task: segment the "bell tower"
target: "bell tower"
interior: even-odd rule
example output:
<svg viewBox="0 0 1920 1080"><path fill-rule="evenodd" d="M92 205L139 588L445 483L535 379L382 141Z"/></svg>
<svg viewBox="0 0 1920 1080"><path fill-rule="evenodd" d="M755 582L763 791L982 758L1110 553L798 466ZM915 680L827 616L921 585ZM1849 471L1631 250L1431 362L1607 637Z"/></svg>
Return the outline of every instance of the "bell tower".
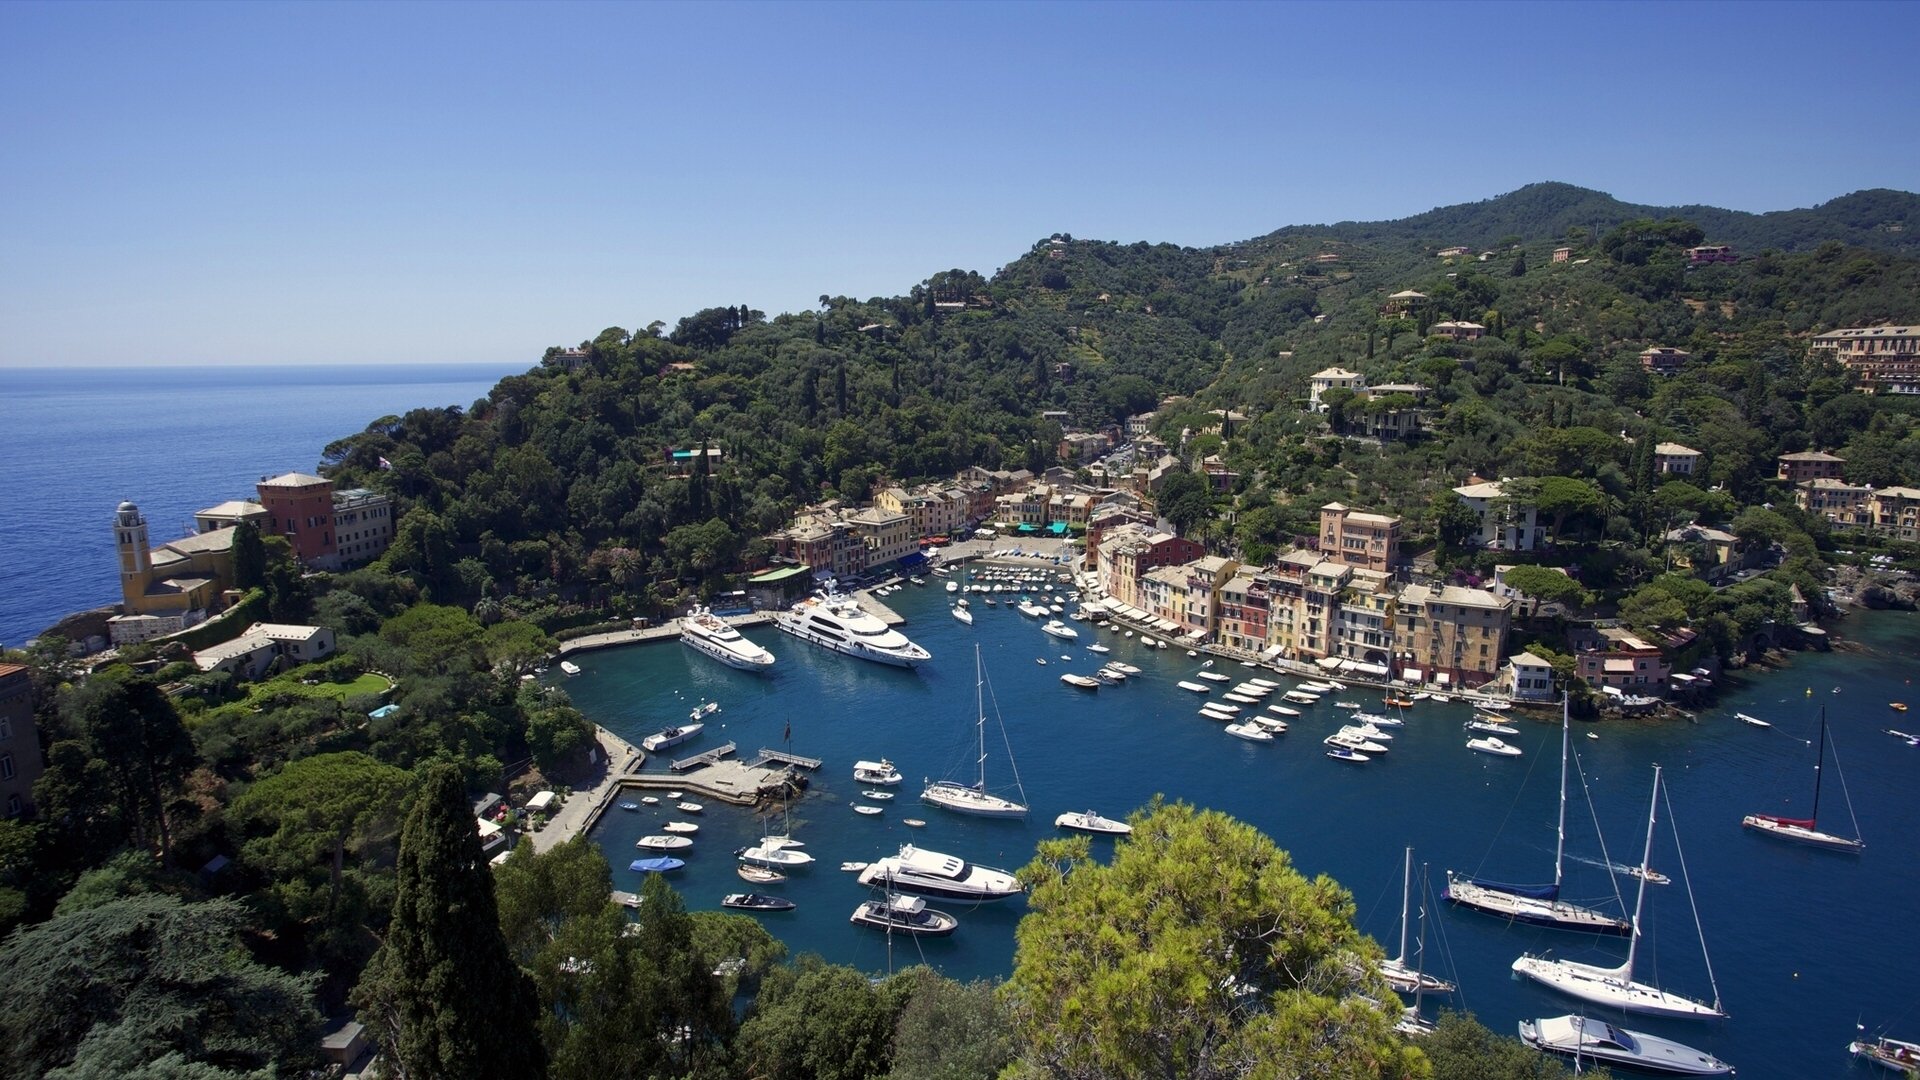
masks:
<svg viewBox="0 0 1920 1080"><path fill-rule="evenodd" d="M118 558L124 605L128 614L138 614L138 600L145 595L151 574L150 550L147 524L134 502L126 501L118 505L115 522L115 541Z"/></svg>

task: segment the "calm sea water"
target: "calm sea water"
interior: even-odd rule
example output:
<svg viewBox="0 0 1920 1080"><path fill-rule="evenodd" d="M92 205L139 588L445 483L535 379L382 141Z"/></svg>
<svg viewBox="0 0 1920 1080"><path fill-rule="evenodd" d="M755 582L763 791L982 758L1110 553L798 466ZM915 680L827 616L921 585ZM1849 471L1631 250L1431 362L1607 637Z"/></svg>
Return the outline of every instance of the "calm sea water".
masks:
<svg viewBox="0 0 1920 1080"><path fill-rule="evenodd" d="M325 444L363 430L373 419L419 407L470 405L518 365L394 365L198 367L89 369L0 369L0 468L12 500L0 518L0 563L8 586L0 594L0 643L16 647L67 614L118 601L119 594L112 528L114 508L125 499L140 505L155 545L191 533L193 512L230 499L255 498L254 485L262 476L316 469Z"/></svg>
<svg viewBox="0 0 1920 1080"><path fill-rule="evenodd" d="M960 916L961 930L946 941L893 940L847 922L866 893L838 863L875 860L909 841L1010 870L1024 864L1059 812L1092 808L1119 817L1160 794L1227 812L1266 831L1310 874L1330 873L1356 894L1362 927L1391 947L1397 942L1403 846L1412 845L1438 891L1447 868L1518 880L1550 879L1558 769L1558 722L1525 722L1520 759L1495 759L1466 750L1463 706L1419 703L1388 756L1360 768L1327 760L1319 741L1339 724L1329 697L1272 744L1246 744L1196 714L1196 696L1173 685L1197 671L1200 660L1101 633L1113 656L1144 668L1143 676L1092 693L1063 686L1058 675L1097 666L1083 639L1067 648L1011 609L979 606L971 629L946 615L947 595L932 585L888 598L935 661L914 673L840 657L764 627L748 633L780 658L771 678L733 671L672 642L587 654L566 689L587 714L635 742L708 698L724 708L681 754L735 740L746 755L792 731L792 751L826 760L792 825L819 862L770 890L798 901L797 912L760 916L790 947L875 971L924 960L959 978L1007 974L1021 901L975 907L935 904ZM1913 933L1920 883L1912 842L1920 823L1920 750L1883 733L1901 724L1887 703L1920 695L1907 681L1920 647L1920 620L1900 615L1860 615L1844 628L1862 650L1796 657L1788 671L1750 677L1695 723L1576 725L1574 739L1593 805L1576 785L1570 800L1568 896L1614 903L1597 836L1617 863L1638 862L1655 762L1663 765L1673 813L1662 807L1653 863L1676 883L1651 889L1639 977L1697 998L1712 996L1673 834L1677 824L1713 970L1731 1020L1712 1025L1632 1017L1632 1027L1677 1038L1734 1062L1743 1078L1843 1076L1855 1024L1920 1038L1920 947ZM1460 982L1455 1000L1504 1033L1519 1019L1575 1011L1578 1004L1512 978L1508 965L1524 950L1617 963L1624 944L1503 924L1436 902L1428 920L1428 964ZM968 776L974 752L974 646L978 643L1032 813L1026 822L964 819L916 802L922 777ZM1771 841L1740 828L1743 813L1804 810L1811 797L1812 737L1823 705L1868 850L1841 857ZM749 811L709 805L687 867L673 877L692 908L716 908L724 893L743 890L731 853L767 829ZM638 887L633 841L674 812L611 813L595 832L621 887ZM886 756L907 776L880 817L855 815L851 761ZM1848 801L1830 768L1820 820L1845 833ZM1007 748L989 723L989 788L1011 783ZM1735 721L1736 709L1774 720L1765 730ZM1631 879L1619 878L1624 904L1632 905ZM1229 675L1252 674L1222 659Z"/></svg>

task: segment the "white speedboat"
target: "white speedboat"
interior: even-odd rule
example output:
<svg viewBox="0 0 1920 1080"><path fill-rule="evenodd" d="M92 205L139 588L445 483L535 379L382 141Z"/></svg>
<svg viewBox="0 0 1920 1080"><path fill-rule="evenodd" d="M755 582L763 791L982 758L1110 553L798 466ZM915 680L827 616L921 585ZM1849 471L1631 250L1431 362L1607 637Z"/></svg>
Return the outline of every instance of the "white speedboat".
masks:
<svg viewBox="0 0 1920 1080"><path fill-rule="evenodd" d="M813 856L804 850L788 847L772 848L758 847L740 849L735 855L743 862L772 869L783 870L809 865L815 861Z"/></svg>
<svg viewBox="0 0 1920 1080"><path fill-rule="evenodd" d="M1520 1021L1517 1028L1522 1041L1538 1049L1585 1062L1674 1076L1731 1076L1734 1067L1695 1048L1657 1036L1623 1029L1603 1020L1574 1015Z"/></svg>
<svg viewBox="0 0 1920 1080"><path fill-rule="evenodd" d="M562 660L559 665L564 674L570 677L579 675L581 672L581 667L568 660Z"/></svg>
<svg viewBox="0 0 1920 1080"><path fill-rule="evenodd" d="M901 784L902 776L890 760L882 759L878 761L861 760L854 763L853 770L853 778L862 784L893 785Z"/></svg>
<svg viewBox="0 0 1920 1080"><path fill-rule="evenodd" d="M890 893L886 898L866 901L857 907L850 917L852 923L890 932L927 936L949 936L958 926L958 919L951 914L926 907L924 899Z"/></svg>
<svg viewBox="0 0 1920 1080"><path fill-rule="evenodd" d="M1273 733L1253 722L1227 724L1224 730L1229 734L1245 740L1268 742L1273 741L1274 737Z"/></svg>
<svg viewBox="0 0 1920 1080"><path fill-rule="evenodd" d="M1232 681L1231 677L1211 671L1204 670L1197 673L1198 677L1214 683L1228 683Z"/></svg>
<svg viewBox="0 0 1920 1080"><path fill-rule="evenodd" d="M956 856L907 845L897 855L879 858L861 872L859 880L863 885L916 894L978 902L994 901L1020 894L1024 889L1011 872L971 863Z"/></svg>
<svg viewBox="0 0 1920 1080"><path fill-rule="evenodd" d="M1767 721L1743 712L1736 712L1736 717L1747 724L1758 727L1772 727L1771 723Z"/></svg>
<svg viewBox="0 0 1920 1080"><path fill-rule="evenodd" d="M641 837L636 842L636 847L648 850L661 851L682 850L691 847L693 841L686 836L656 834Z"/></svg>
<svg viewBox="0 0 1920 1080"><path fill-rule="evenodd" d="M1091 809L1084 812L1070 812L1059 815L1055 821L1056 827L1077 831L1109 835L1126 835L1132 833L1132 826L1125 822L1103 817Z"/></svg>
<svg viewBox="0 0 1920 1080"><path fill-rule="evenodd" d="M1077 639L1078 633L1074 628L1057 619L1051 619L1041 627L1043 632L1063 640L1072 640Z"/></svg>
<svg viewBox="0 0 1920 1080"><path fill-rule="evenodd" d="M1176 684L1179 688L1193 692L1203 694L1210 693L1211 688L1204 684L1187 681L1181 681Z"/></svg>
<svg viewBox="0 0 1920 1080"><path fill-rule="evenodd" d="M864 610L852 599L831 593L824 596L805 599L788 610L775 615L775 623L781 630L807 641L855 657L893 666L912 668L931 659L930 653Z"/></svg>
<svg viewBox="0 0 1920 1080"><path fill-rule="evenodd" d="M693 834L699 832L699 825L691 822L675 821L669 821L660 826L666 833Z"/></svg>
<svg viewBox="0 0 1920 1080"><path fill-rule="evenodd" d="M945 590L949 593L957 593L959 590L959 584L950 580L945 585Z"/></svg>
<svg viewBox="0 0 1920 1080"><path fill-rule="evenodd" d="M1046 619L1051 614L1046 607L1028 601L1019 603L1017 607L1021 614L1035 618Z"/></svg>
<svg viewBox="0 0 1920 1080"><path fill-rule="evenodd" d="M964 607L956 606L950 609L953 618L967 625L972 625L974 620L971 611Z"/></svg>
<svg viewBox="0 0 1920 1080"><path fill-rule="evenodd" d="M1223 694L1223 698L1227 701L1242 705L1259 704L1260 698L1237 693L1230 690Z"/></svg>
<svg viewBox="0 0 1920 1080"><path fill-rule="evenodd" d="M1301 714L1299 710L1288 706L1276 704L1267 706L1267 710L1281 716L1292 717L1299 717Z"/></svg>
<svg viewBox="0 0 1920 1080"><path fill-rule="evenodd" d="M1279 688L1280 684L1276 682L1262 678L1254 678L1250 677L1246 681L1254 685L1262 687L1269 690L1273 690Z"/></svg>
<svg viewBox="0 0 1920 1080"><path fill-rule="evenodd" d="M1110 648L1102 644L1094 643L1087 647L1088 651L1098 654L1106 654L1110 652Z"/></svg>
<svg viewBox="0 0 1920 1080"><path fill-rule="evenodd" d="M1060 676L1060 681L1070 686L1083 689L1097 690L1102 682L1098 679L1071 673L1067 673Z"/></svg>
<svg viewBox="0 0 1920 1080"><path fill-rule="evenodd" d="M674 727L670 727L643 739L641 743L642 748L650 752L656 752L676 746L689 740L701 732L705 725L697 722Z"/></svg>
<svg viewBox="0 0 1920 1080"><path fill-rule="evenodd" d="M776 660L771 652L745 638L740 632L704 607L697 607L680 621L680 640L689 647L736 669L755 671L769 671Z"/></svg>
<svg viewBox="0 0 1920 1080"><path fill-rule="evenodd" d="M1495 736L1489 735L1485 737L1467 740L1467 748L1480 752L1498 756L1519 756L1523 753L1520 748L1504 742Z"/></svg>
<svg viewBox="0 0 1920 1080"><path fill-rule="evenodd" d="M1119 661L1111 661L1107 666L1131 676L1136 676L1141 674L1141 669L1135 666Z"/></svg>
<svg viewBox="0 0 1920 1080"><path fill-rule="evenodd" d="M1389 748L1385 745L1357 735L1342 731L1323 739L1323 745L1373 755L1386 753Z"/></svg>
<svg viewBox="0 0 1920 1080"><path fill-rule="evenodd" d="M1287 723L1275 717L1258 716L1250 717L1250 722L1257 724L1266 729L1277 734L1285 733L1288 729Z"/></svg>

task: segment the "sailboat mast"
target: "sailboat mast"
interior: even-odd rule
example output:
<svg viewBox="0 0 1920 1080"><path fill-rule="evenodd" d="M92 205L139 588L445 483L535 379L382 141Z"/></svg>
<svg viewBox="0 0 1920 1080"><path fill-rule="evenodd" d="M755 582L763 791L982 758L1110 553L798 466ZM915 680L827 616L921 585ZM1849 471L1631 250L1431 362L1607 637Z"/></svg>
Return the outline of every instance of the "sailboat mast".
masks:
<svg viewBox="0 0 1920 1080"><path fill-rule="evenodd" d="M1820 713L1820 724L1819 749L1816 757L1815 774L1815 787L1812 808L1809 818L1817 823L1818 807L1820 796L1822 772L1822 767L1824 760L1824 745L1826 737L1827 727L1825 716L1825 710L1823 706Z"/></svg>
<svg viewBox="0 0 1920 1080"><path fill-rule="evenodd" d="M1655 764L1653 792L1650 802L1649 817L1642 859L1640 865L1639 886L1637 892L1628 952L1624 969L1630 981L1640 933L1640 925L1647 882L1650 875L1650 856L1660 789L1661 767Z"/></svg>
<svg viewBox="0 0 1920 1080"><path fill-rule="evenodd" d="M1558 900L1558 890L1563 878L1563 866L1569 745L1569 696L1563 693L1563 730L1560 787L1556 843L1555 878L1555 899Z"/></svg>
<svg viewBox="0 0 1920 1080"><path fill-rule="evenodd" d="M985 772L984 765L986 758L984 746L984 701L983 694L984 676L979 644L976 644L976 684L978 751L977 763L979 780L978 785L980 791L985 792Z"/></svg>
<svg viewBox="0 0 1920 1080"><path fill-rule="evenodd" d="M1403 874L1403 899L1400 934L1398 962L1404 964L1408 954L1408 922L1410 898L1411 846L1405 848L1405 862Z"/></svg>

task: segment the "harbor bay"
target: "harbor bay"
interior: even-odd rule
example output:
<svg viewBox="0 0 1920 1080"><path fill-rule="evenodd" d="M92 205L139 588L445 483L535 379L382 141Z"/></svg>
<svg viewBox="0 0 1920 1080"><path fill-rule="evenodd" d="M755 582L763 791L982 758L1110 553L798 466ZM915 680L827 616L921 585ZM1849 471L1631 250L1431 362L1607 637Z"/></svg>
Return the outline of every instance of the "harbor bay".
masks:
<svg viewBox="0 0 1920 1080"><path fill-rule="evenodd" d="M1517 759L1468 751L1467 706L1423 701L1410 708L1390 754L1360 767L1328 760L1319 741L1342 723L1335 698L1377 706L1379 694L1356 687L1308 707L1274 743L1245 743L1197 714L1202 698L1181 688L1208 660L1074 622L1080 639L1061 642L1009 607L975 604L971 627L950 618L939 582L885 597L934 660L911 672L853 660L761 626L746 633L780 658L767 677L730 669L675 643L576 654L582 674L563 683L584 713L630 742L682 720L699 703L719 702L701 737L664 755L687 756L732 740L745 758L764 746L824 760L789 823L816 863L763 890L795 900L798 910L758 916L789 948L878 973L924 961L957 978L1002 977L1011 969L1022 900L976 906L934 900L961 921L950 938L892 937L849 923L849 913L872 894L839 864L873 861L911 843L1013 871L1028 861L1059 813L1092 810L1117 818L1161 795L1232 815L1269 833L1304 873L1331 875L1354 893L1360 926L1393 951L1398 933L1402 848L1411 845L1430 882L1424 965L1461 988L1426 1008L1464 1007L1501 1034L1523 1019L1580 1011L1578 1003L1513 979L1508 967L1524 952L1611 965L1625 956L1625 942L1509 924L1438 901L1447 869L1512 881L1551 880L1560 739L1557 713L1539 711L1518 720ZM1649 888L1636 976L1693 998L1711 999L1716 984L1730 1019L1709 1024L1631 1017L1627 1026L1686 1042L1736 1065L1743 1077L1843 1076L1856 1023L1898 1037L1920 1023L1920 998L1904 984L1920 953L1907 934L1919 872L1908 843L1920 821L1912 780L1920 750L1894 737L1920 627L1910 615L1862 613L1847 620L1835 653L1794 655L1786 669L1737 675L1718 702L1691 721L1574 723L1578 769L1568 796L1567 898L1630 914L1636 882L1603 867L1638 862L1654 763L1663 766L1672 812L1662 805L1651 863L1673 883ZM724 894L746 890L732 853L787 823L708 802L686 867L670 877L691 908L716 910ZM1820 708L1825 707L1841 769L1828 768L1820 821L1845 832L1849 800L1868 847L1852 856L1785 844L1740 828L1743 814L1806 812ZM1018 776L1032 810L1024 820L966 819L918 802L925 779L974 778L976 642L987 674L987 787L1006 794ZM591 834L614 868L615 888L637 889L634 841L680 815L667 803L630 812L610 810ZM861 816L853 761L888 757L905 777L879 815ZM1091 674L1105 658L1140 666L1142 675L1089 692L1061 684L1061 673ZM1212 666L1227 675L1299 681L1220 658ZM1698 904L1706 958L1688 901L1689 885ZM1771 720L1771 729L1740 723L1736 711ZM1095 856L1104 857L1114 841L1094 837ZM1095 640L1113 650L1103 659L1086 650Z"/></svg>

